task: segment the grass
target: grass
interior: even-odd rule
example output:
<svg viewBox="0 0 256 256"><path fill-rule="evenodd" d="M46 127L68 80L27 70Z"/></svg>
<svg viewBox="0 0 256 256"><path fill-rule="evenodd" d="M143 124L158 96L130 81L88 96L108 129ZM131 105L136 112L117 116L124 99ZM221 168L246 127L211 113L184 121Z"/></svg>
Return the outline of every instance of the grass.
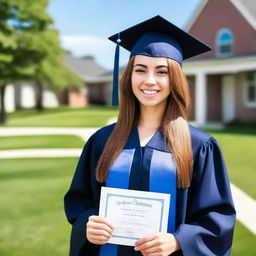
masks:
<svg viewBox="0 0 256 256"><path fill-rule="evenodd" d="M11 256L24 256L28 255L47 256L51 255L58 256L68 255L70 230L70 226L66 221L63 209L63 197L69 186L78 158L61 158L51 159L41 158L39 159L1 159L0 178L0 221L1 225L0 234L0 255ZM227 165L231 181L251 196L256 200L256 191L255 186L256 174L255 170L256 164L255 158L256 154L256 130L250 126L246 128L233 126L221 131L207 131L216 138L220 145ZM35 126L80 127L95 127L104 126L109 119L117 115L117 109L110 107L91 106L86 108L74 109L63 107L55 109L48 109L39 114L33 110L18 111L9 115L7 127ZM37 148L82 147L84 143L80 138L73 136L54 135L44 136L0 137L0 150L20 148ZM232 256L246 255L251 256L256 255L255 236L251 233L241 224L237 221L233 245Z"/></svg>
<svg viewBox="0 0 256 256"><path fill-rule="evenodd" d="M242 255L252 256L256 255L256 247L254 246L256 241L256 237L250 232L238 221L237 220L235 228L234 237L233 243L231 256L244 256Z"/></svg>
<svg viewBox="0 0 256 256"><path fill-rule="evenodd" d="M70 227L65 218L63 208L63 195L67 190L78 159L68 158L70 159L37 159L1 160L0 181L0 191L1 195L0 202L0 220L1 224L0 235L0 255L13 256L21 256L30 255L47 256L52 255L59 256L68 255Z"/></svg>
<svg viewBox="0 0 256 256"><path fill-rule="evenodd" d="M52 255L57 256L68 255L70 230L70 226L65 219L63 208L63 197L69 186L78 159L73 158L65 159L23 159L1 160L0 179L0 192L2 196L0 198L0 221L1 225L0 234L0 255L11 256L25 256L29 255L46 256ZM232 256L246 255L251 256L256 255L256 247L253 246L256 241L255 237L237 221L234 238Z"/></svg>
<svg viewBox="0 0 256 256"><path fill-rule="evenodd" d="M255 185L256 175L256 132L247 132L243 129L238 130L227 129L222 131L207 131L216 138L222 150L227 167L230 179L232 183L236 185L256 200L256 189Z"/></svg>
<svg viewBox="0 0 256 256"><path fill-rule="evenodd" d="M15 149L19 149L40 148L82 148L84 144L84 142L80 137L73 135L44 135L38 136L14 136L0 137L0 150Z"/></svg>
<svg viewBox="0 0 256 256"><path fill-rule="evenodd" d="M8 114L7 124L4 126L13 127L21 127L25 126L34 127L97 127L106 125L107 121L112 118L116 118L118 109L113 107L107 106L99 106L95 105L82 108L76 108L62 107L51 109L46 109L42 112L38 112L35 110L23 110L17 111L13 113Z"/></svg>

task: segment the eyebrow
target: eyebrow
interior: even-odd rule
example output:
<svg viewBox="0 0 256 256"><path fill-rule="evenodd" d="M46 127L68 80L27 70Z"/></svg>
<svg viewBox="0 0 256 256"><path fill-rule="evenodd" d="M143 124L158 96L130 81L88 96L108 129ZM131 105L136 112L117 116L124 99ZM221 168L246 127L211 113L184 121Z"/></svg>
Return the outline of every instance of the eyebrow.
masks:
<svg viewBox="0 0 256 256"><path fill-rule="evenodd" d="M168 68L168 66L164 65L159 65L155 67L157 68L155 69L164 68ZM147 66L143 64L138 64L134 65L134 67L139 66L146 68L147 68Z"/></svg>

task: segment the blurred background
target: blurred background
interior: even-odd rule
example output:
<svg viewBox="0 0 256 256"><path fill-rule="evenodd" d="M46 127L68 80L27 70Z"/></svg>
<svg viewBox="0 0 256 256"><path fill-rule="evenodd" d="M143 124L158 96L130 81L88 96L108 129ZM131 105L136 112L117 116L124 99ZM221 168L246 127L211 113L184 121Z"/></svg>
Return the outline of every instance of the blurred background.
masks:
<svg viewBox="0 0 256 256"><path fill-rule="evenodd" d="M181 27L213 48L212 51L185 61L183 67L189 82L192 104L189 122L200 127L215 137L222 148L232 186L232 191L238 214L231 256L256 255L256 191L255 187L256 175L256 6L255 0L164 0L160 1L148 0L125 1L117 0L38 0L0 0L0 196L0 256L23 256L28 255L49 256L68 255L69 246L70 226L66 221L63 209L63 196L68 189L83 145L92 133L100 127L115 121L119 109L110 106L115 45L108 40L109 36L154 16L159 15ZM128 51L120 50L120 75L123 72L129 57Z"/></svg>

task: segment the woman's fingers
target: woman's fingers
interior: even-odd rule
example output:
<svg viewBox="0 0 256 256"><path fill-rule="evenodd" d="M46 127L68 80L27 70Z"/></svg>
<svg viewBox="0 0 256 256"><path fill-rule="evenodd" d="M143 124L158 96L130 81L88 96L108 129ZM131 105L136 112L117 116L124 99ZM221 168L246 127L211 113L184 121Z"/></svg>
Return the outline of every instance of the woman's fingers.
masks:
<svg viewBox="0 0 256 256"><path fill-rule="evenodd" d="M106 220L105 219L98 216L90 216L88 221L86 225L87 226L86 231L86 236L88 240L92 243L97 244L104 244L108 241L112 234L113 228L112 224L110 223Z"/></svg>
<svg viewBox="0 0 256 256"><path fill-rule="evenodd" d="M88 240L92 243L97 244L103 244L107 243L107 242L111 236L112 235L108 234L106 231L98 230L96 231L88 229L86 233L86 236Z"/></svg>
<svg viewBox="0 0 256 256"><path fill-rule="evenodd" d="M97 241L106 241L104 242L108 241L108 238L104 236L95 235L91 235L90 238L91 239Z"/></svg>
<svg viewBox="0 0 256 256"><path fill-rule="evenodd" d="M137 251L141 251L143 255L148 256L166 256L180 249L179 245L176 239L173 234L163 233L157 233L150 236L148 236L138 240L135 245L135 250Z"/></svg>
<svg viewBox="0 0 256 256"><path fill-rule="evenodd" d="M135 250L138 250L143 251L147 253L149 253L154 252L154 248L158 245L158 242L155 240L154 240L147 242L143 243L140 247L135 247Z"/></svg>
<svg viewBox="0 0 256 256"><path fill-rule="evenodd" d="M98 223L92 222L88 222L87 225L87 229L93 229L97 230L97 229L101 230L105 230L107 233L111 234L113 230L114 229L112 229L107 225L104 223Z"/></svg>
<svg viewBox="0 0 256 256"><path fill-rule="evenodd" d="M155 234L139 239L135 244L135 250L144 250L148 248L149 248L149 246L155 243L156 235L157 234Z"/></svg>
<svg viewBox="0 0 256 256"><path fill-rule="evenodd" d="M87 228L87 231L92 235L97 235L101 236L99 235L104 236L109 238L111 237L111 233L108 232L104 230L99 229Z"/></svg>
<svg viewBox="0 0 256 256"><path fill-rule="evenodd" d="M112 224L105 219L99 216L96 216L94 215L89 217L89 221L95 222L98 223L103 223L107 225L108 227L109 225L109 228L113 230L114 228Z"/></svg>

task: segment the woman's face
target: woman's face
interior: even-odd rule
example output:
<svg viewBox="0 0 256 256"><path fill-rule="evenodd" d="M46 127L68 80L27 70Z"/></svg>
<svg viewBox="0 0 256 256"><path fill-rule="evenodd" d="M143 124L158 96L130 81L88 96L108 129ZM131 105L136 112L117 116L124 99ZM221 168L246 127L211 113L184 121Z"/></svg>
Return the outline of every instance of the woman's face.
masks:
<svg viewBox="0 0 256 256"><path fill-rule="evenodd" d="M167 58L157 57L151 57L140 55L136 55L135 58L134 63L131 80L133 93L138 100L142 106L151 106L149 107L157 106L157 107L161 106L165 106L166 102L167 102L167 98L171 91L170 84L170 80L169 75Z"/></svg>

